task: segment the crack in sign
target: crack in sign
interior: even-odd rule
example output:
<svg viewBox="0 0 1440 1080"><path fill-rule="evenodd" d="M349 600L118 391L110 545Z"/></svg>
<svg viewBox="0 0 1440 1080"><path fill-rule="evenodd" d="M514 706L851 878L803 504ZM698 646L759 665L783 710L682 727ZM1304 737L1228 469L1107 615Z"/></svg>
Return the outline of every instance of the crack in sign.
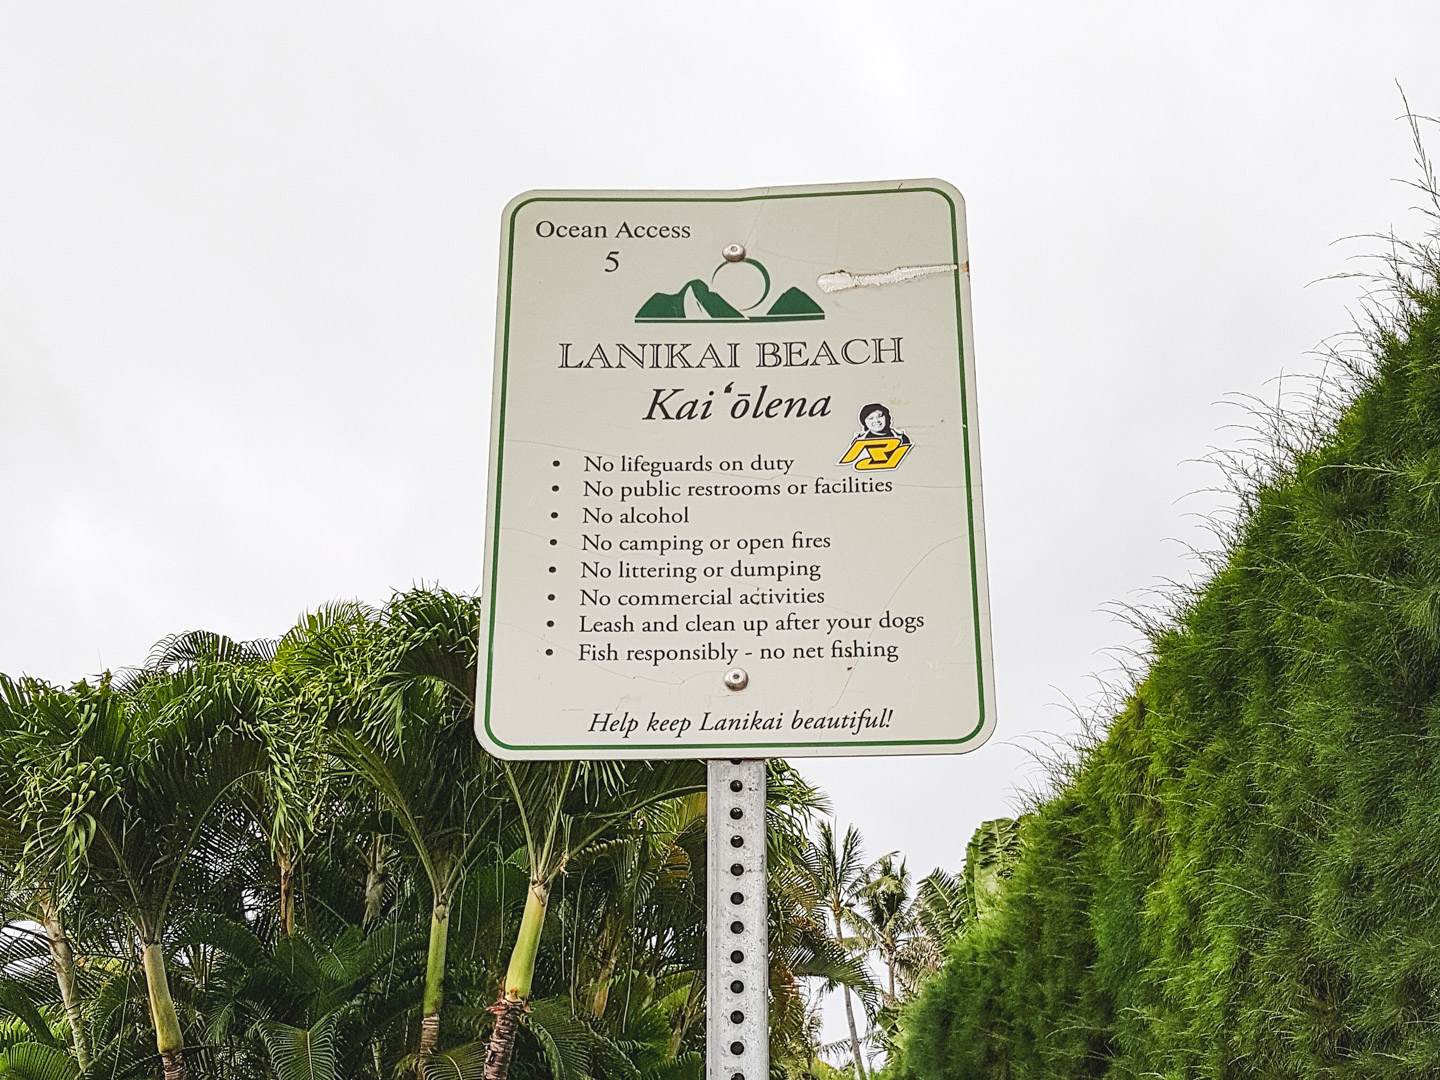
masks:
<svg viewBox="0 0 1440 1080"><path fill-rule="evenodd" d="M820 275L817 279L818 286L824 293L832 293L858 287L879 286L900 283L926 276L959 270L959 265L954 263L923 266L904 266L882 273L855 274L842 269Z"/></svg>

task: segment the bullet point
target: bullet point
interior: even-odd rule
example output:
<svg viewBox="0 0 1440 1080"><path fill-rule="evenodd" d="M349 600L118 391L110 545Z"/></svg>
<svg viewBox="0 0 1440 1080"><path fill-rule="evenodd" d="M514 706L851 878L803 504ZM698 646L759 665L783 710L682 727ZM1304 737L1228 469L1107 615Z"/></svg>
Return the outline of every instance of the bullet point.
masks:
<svg viewBox="0 0 1440 1080"><path fill-rule="evenodd" d="M549 594L548 596L548 600L552 601L556 598L554 594Z"/></svg>
<svg viewBox="0 0 1440 1080"><path fill-rule="evenodd" d="M546 625L553 628L555 624L553 620L549 620Z"/></svg>
<svg viewBox="0 0 1440 1080"><path fill-rule="evenodd" d="M560 489L558 485L553 485L552 488L552 492L558 492Z"/></svg>
<svg viewBox="0 0 1440 1080"><path fill-rule="evenodd" d="M555 467L559 467L561 463L559 460L556 460L551 463Z"/></svg>
<svg viewBox="0 0 1440 1080"><path fill-rule="evenodd" d="M556 546L558 542L557 540L552 538L550 541L550 545L552 546Z"/></svg>
<svg viewBox="0 0 1440 1080"><path fill-rule="evenodd" d="M552 512L550 516L551 516L552 519L558 518L558 512Z"/></svg>
<svg viewBox="0 0 1440 1080"><path fill-rule="evenodd" d="M552 566L548 568L550 573L555 573L557 568L553 566Z"/></svg>
<svg viewBox="0 0 1440 1080"><path fill-rule="evenodd" d="M546 651L546 655L549 656L553 655L553 649L547 649Z"/></svg>

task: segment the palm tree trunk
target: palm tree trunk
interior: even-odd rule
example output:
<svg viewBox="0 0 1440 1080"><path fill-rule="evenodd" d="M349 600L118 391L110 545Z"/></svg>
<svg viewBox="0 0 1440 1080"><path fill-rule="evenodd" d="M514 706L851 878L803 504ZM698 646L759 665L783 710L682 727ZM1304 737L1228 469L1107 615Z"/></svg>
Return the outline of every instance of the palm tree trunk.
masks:
<svg viewBox="0 0 1440 1080"><path fill-rule="evenodd" d="M603 1019L608 1003L609 992L616 968L616 959L617 945L607 949L600 971L595 981L591 999L590 1010L592 1017L598 1020Z"/></svg>
<svg viewBox="0 0 1440 1080"><path fill-rule="evenodd" d="M280 915L282 930L288 937L294 930L294 894L293 889L294 867L288 853L282 849L276 855L279 876L280 898Z"/></svg>
<svg viewBox="0 0 1440 1080"><path fill-rule="evenodd" d="M521 1013L525 1012L532 987L535 965L548 902L549 886L534 880L530 885L523 914L501 996L490 1010L496 1017L487 1049L484 1080L507 1080Z"/></svg>
<svg viewBox="0 0 1440 1080"><path fill-rule="evenodd" d="M186 1072L183 1054L183 1037L178 1018L169 989L162 948L158 943L145 943L142 949L142 961L147 983L147 990L152 1022L156 1033L157 1048L161 1056L164 1080L185 1080Z"/></svg>
<svg viewBox="0 0 1440 1080"><path fill-rule="evenodd" d="M856 1066L857 1080L866 1080L867 1074L864 1065L854 1017L849 987L842 984L846 1014L851 1044ZM842 929L844 913L837 897L831 899L836 941L842 949L846 948Z"/></svg>
<svg viewBox="0 0 1440 1080"><path fill-rule="evenodd" d="M484 1080L507 1080L520 1018L526 1007L523 1002L507 1000L503 997L488 1009L496 1017L487 1050L483 1076Z"/></svg>
<svg viewBox="0 0 1440 1080"><path fill-rule="evenodd" d="M61 993L64 1012L71 1028L77 1062L82 1072L88 1069L91 1058L90 1049L81 1014L74 957L68 939L61 912L46 893L39 898L40 912L59 989Z"/></svg>
<svg viewBox="0 0 1440 1080"><path fill-rule="evenodd" d="M364 896L364 908L363 925L368 926L379 918L383 909L384 891L387 878L387 849L383 835L376 833L373 838L369 853L367 873Z"/></svg>
<svg viewBox="0 0 1440 1080"><path fill-rule="evenodd" d="M686 1033L698 1017L702 1000L701 992L705 985L705 972L692 976L691 986L685 1002L673 1023L670 1044L670 1058L678 1056Z"/></svg>
<svg viewBox="0 0 1440 1080"><path fill-rule="evenodd" d="M448 901L444 897L436 899L433 905L422 1007L423 1015L418 1052L420 1077L425 1078L426 1065L438 1042L445 973L448 936Z"/></svg>
<svg viewBox="0 0 1440 1080"><path fill-rule="evenodd" d="M848 986L843 986L844 1001L852 1048L855 1060L858 1080L866 1080L867 1075L863 1062L852 1006L850 992Z"/></svg>

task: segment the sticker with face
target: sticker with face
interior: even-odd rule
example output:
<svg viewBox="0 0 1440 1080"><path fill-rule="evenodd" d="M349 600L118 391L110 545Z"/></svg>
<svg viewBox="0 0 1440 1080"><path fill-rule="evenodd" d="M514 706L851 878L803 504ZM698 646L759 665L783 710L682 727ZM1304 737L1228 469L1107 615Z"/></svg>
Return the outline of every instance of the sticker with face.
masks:
<svg viewBox="0 0 1440 1080"><path fill-rule="evenodd" d="M854 436L851 445L837 464L850 466L857 470L865 471L896 468L911 448L911 442L906 433L893 427L891 413L887 407L879 403L870 403L860 409L858 415L861 428Z"/></svg>

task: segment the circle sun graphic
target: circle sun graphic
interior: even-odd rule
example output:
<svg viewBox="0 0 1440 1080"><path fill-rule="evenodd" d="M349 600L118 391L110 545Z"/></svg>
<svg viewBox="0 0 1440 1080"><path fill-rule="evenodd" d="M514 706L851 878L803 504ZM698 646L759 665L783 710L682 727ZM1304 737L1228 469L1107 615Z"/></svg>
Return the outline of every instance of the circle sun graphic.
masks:
<svg viewBox="0 0 1440 1080"><path fill-rule="evenodd" d="M746 257L735 261L728 260L718 265L711 276L710 285L738 310L743 311L753 310L765 301L771 288L770 274L758 260ZM758 288L759 297L747 304L740 303L739 299L753 295ZM722 278L722 271L726 272ZM759 276L757 280L755 270Z"/></svg>

